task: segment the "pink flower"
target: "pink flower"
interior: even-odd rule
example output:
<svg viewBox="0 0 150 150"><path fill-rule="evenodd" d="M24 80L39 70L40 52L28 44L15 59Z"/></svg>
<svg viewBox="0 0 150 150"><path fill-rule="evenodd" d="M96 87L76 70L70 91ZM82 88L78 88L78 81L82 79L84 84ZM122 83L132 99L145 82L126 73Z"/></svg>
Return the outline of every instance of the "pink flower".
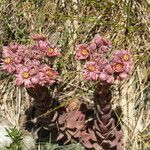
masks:
<svg viewBox="0 0 150 150"><path fill-rule="evenodd" d="M95 51L97 47L97 45L93 42L89 45L89 49L92 51Z"/></svg>
<svg viewBox="0 0 150 150"><path fill-rule="evenodd" d="M121 72L125 71L125 67L124 63L120 62L117 62L113 64L113 68L114 72L120 73Z"/></svg>
<svg viewBox="0 0 150 150"><path fill-rule="evenodd" d="M114 52L113 55L113 59L115 60L119 60L125 62L133 61L131 59L132 57L130 52L126 50L118 50Z"/></svg>
<svg viewBox="0 0 150 150"><path fill-rule="evenodd" d="M105 66L105 71L109 74L113 74L114 72L112 65L109 63Z"/></svg>
<svg viewBox="0 0 150 150"><path fill-rule="evenodd" d="M14 59L14 63L17 64L18 64L22 63L23 59L23 57L18 55L15 55Z"/></svg>
<svg viewBox="0 0 150 150"><path fill-rule="evenodd" d="M107 53L109 49L109 47L107 46L102 46L99 48L99 52L102 53Z"/></svg>
<svg viewBox="0 0 150 150"><path fill-rule="evenodd" d="M31 81L31 76L29 72L29 69L26 67L24 67L20 69L19 74L16 74L16 85L23 85L27 88L29 88L34 87L34 86Z"/></svg>
<svg viewBox="0 0 150 150"><path fill-rule="evenodd" d="M126 71L129 75L130 74L133 72L134 65L132 61L130 62L124 62L124 63L126 67Z"/></svg>
<svg viewBox="0 0 150 150"><path fill-rule="evenodd" d="M85 67L84 65L83 75L86 80L98 80L99 74L99 69L96 63L94 62L86 62Z"/></svg>
<svg viewBox="0 0 150 150"><path fill-rule="evenodd" d="M77 45L76 48L76 60L84 60L88 58L90 54L90 51L87 45L85 44L79 44L81 45Z"/></svg>
<svg viewBox="0 0 150 150"><path fill-rule="evenodd" d="M115 79L113 75L108 75L107 82L107 83L112 84L115 82Z"/></svg>
<svg viewBox="0 0 150 150"><path fill-rule="evenodd" d="M7 57L11 57L15 54L10 50L9 46L4 46L3 48L2 55L5 59Z"/></svg>
<svg viewBox="0 0 150 150"><path fill-rule="evenodd" d="M39 75L36 75L32 77L31 80L32 84L36 85L39 84L40 80Z"/></svg>
<svg viewBox="0 0 150 150"><path fill-rule="evenodd" d="M58 72L52 68L50 68L50 69L46 71L46 75L48 76L50 80L55 80L58 76Z"/></svg>
<svg viewBox="0 0 150 150"><path fill-rule="evenodd" d="M3 50L2 54L4 59L2 60L3 62L1 64L2 70L5 70L9 72L10 73L14 73L16 69L14 62L14 60L15 54L10 50L8 46L4 46L3 49Z"/></svg>
<svg viewBox="0 0 150 150"><path fill-rule="evenodd" d="M124 72L122 73L120 73L119 76L121 80L123 80L127 78L128 74Z"/></svg>
<svg viewBox="0 0 150 150"><path fill-rule="evenodd" d="M126 79L128 75L132 73L133 69L133 63L131 62L124 62L118 61L117 63L115 59L115 62L111 63L113 64L113 68L115 73L115 76L117 80L122 80Z"/></svg>
<svg viewBox="0 0 150 150"><path fill-rule="evenodd" d="M58 76L58 72L49 66L45 64L44 66L43 64L42 70L48 77L49 78L53 80L55 80Z"/></svg>
<svg viewBox="0 0 150 150"><path fill-rule="evenodd" d="M133 68L132 56L131 55L128 51L124 50L118 50L113 53L113 58L112 60L115 71L116 72L123 72L123 71L129 74L132 72Z"/></svg>
<svg viewBox="0 0 150 150"><path fill-rule="evenodd" d="M52 68L45 64L44 64L42 65L41 65L39 74L40 80L40 85L44 86L45 85L49 85L53 84L58 76L58 72Z"/></svg>
<svg viewBox="0 0 150 150"><path fill-rule="evenodd" d="M44 41L40 40L38 43L38 48L39 46L40 50L45 51L47 48L49 44L48 45L48 41Z"/></svg>
<svg viewBox="0 0 150 150"><path fill-rule="evenodd" d="M113 56L111 60L109 57L109 55L106 55L108 51L112 46L112 45L111 41L110 41L104 37L103 37L98 34L92 39L92 40L90 44L89 45L85 44L81 44L76 46L76 59L79 60L89 60L85 64L83 72L84 78L88 80L98 80L109 83L109 84L113 84L117 81L125 79L128 75L132 73L133 69L133 65L131 53L125 50L120 50L113 52Z"/></svg>
<svg viewBox="0 0 150 150"><path fill-rule="evenodd" d="M51 46L49 45L45 50L45 54L46 52L47 56L51 57L55 57L60 55L60 54L57 47Z"/></svg>
<svg viewBox="0 0 150 150"><path fill-rule="evenodd" d="M33 59L40 59L44 56L42 51L40 51L36 49L31 49L31 50L30 54Z"/></svg>
<svg viewBox="0 0 150 150"><path fill-rule="evenodd" d="M2 63L1 62L1 66L3 70L7 70L10 74L11 73L15 74L16 78L16 84L19 85L25 86L27 88L33 87L37 85L38 84L44 86L54 83L56 79L58 76L58 72L52 68L45 64L43 64L45 60L43 59L42 61L43 56L46 56L46 54L54 59L54 57L59 55L58 49L55 47L48 44L47 37L44 35L33 35L32 38L37 41L37 44L32 45L30 46L20 45L13 43L9 44L9 46L4 46L2 55L4 59Z"/></svg>
<svg viewBox="0 0 150 150"><path fill-rule="evenodd" d="M97 34L93 37L95 38L91 41L95 42L95 44L99 47L103 46L103 44L102 37L98 34Z"/></svg>
<svg viewBox="0 0 150 150"><path fill-rule="evenodd" d="M107 39L106 38L101 36L98 34L97 33L92 41L95 42L98 47L105 46L109 48L111 47L111 42Z"/></svg>
<svg viewBox="0 0 150 150"><path fill-rule="evenodd" d="M106 80L108 76L106 72L102 71L104 72L100 72L99 77L99 78L101 81L105 81Z"/></svg>
<svg viewBox="0 0 150 150"><path fill-rule="evenodd" d="M4 57L3 63L2 61L1 66L2 70L5 70L10 73L14 73L16 70L16 68L11 57L6 57L5 59Z"/></svg>

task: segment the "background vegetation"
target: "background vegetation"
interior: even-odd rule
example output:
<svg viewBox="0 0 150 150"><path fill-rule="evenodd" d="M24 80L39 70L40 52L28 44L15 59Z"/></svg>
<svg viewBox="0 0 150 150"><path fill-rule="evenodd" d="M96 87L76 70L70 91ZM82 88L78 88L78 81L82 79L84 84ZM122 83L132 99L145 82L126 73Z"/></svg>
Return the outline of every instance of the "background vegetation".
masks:
<svg viewBox="0 0 150 150"><path fill-rule="evenodd" d="M21 43L30 43L29 37L31 33L43 33L48 35L50 40L60 46L62 57L55 63L61 75L62 81L52 94L64 102L64 101L77 98L89 104L90 107L93 107L92 96L94 90L93 85L82 81L82 76L79 71L81 67L74 59L74 46L79 43L88 42L97 32L113 41L112 42L114 49L128 49L134 54L135 68L134 72L129 80L114 87L114 96L113 103L114 109L118 112L118 116L123 127L124 132L125 150L146 150L150 149L150 98L150 88L149 84L150 78L149 74L150 70L150 1L148 0L18 0L0 0L0 47L14 41ZM30 106L30 98L26 93L24 89L17 88L14 84L12 77L0 71L0 108L1 120L4 119L13 126L17 126L18 129L22 129L24 115L26 108Z"/></svg>

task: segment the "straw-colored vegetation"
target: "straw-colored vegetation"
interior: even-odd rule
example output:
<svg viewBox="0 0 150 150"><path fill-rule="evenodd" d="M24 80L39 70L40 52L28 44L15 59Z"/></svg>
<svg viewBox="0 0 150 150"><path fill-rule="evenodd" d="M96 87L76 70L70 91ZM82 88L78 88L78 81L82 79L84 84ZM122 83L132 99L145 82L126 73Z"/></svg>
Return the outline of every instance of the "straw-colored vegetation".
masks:
<svg viewBox="0 0 150 150"><path fill-rule="evenodd" d="M149 84L150 80L150 41L149 37L150 31L150 0L67 0L0 0L0 47L14 41L21 43L30 43L28 36L32 33L42 33L47 34L52 42L60 45L62 57L56 62L56 67L58 68L61 75L61 82L58 87L54 89L53 95L60 99L60 101L65 102L72 99L78 99L89 104L90 107L93 107L92 98L93 90L93 85L82 81L82 76L79 71L81 67L74 59L74 45L83 42L87 42L97 33L98 33L109 38L112 42L114 49L128 49L133 53L134 57L135 67L133 75L126 81L114 87L113 91L114 95L113 103L114 109L118 112L118 116L122 125L124 132L125 150L146 150L150 149L150 88ZM25 110L30 104L30 98L23 89L16 87L13 82L13 77L7 74L0 72L0 119L6 120L12 125L22 129L24 114Z"/></svg>

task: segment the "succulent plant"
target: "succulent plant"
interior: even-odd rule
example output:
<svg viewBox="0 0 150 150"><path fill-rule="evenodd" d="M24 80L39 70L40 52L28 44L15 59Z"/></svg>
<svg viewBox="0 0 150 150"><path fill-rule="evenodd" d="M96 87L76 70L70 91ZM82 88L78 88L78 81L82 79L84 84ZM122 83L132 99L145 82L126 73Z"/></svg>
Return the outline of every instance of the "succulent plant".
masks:
<svg viewBox="0 0 150 150"><path fill-rule="evenodd" d="M95 93L95 99L96 115L96 119L94 120L92 128L88 128L86 133L86 131L84 131L81 135L81 139L82 137L83 144L87 149L104 150L122 150L123 143L122 140L123 134L122 130L117 128L116 124L116 120L113 118L112 117L111 112L112 114L111 99L112 97L109 84L102 84L104 85L100 85Z"/></svg>
<svg viewBox="0 0 150 150"><path fill-rule="evenodd" d="M58 119L59 133L59 135L57 139L58 141L60 140L64 141L65 144L75 140L78 140L81 136L81 132L84 130L85 126L85 116L79 109L76 102L74 102L76 101L72 102L68 105L67 112L63 113Z"/></svg>
<svg viewBox="0 0 150 150"><path fill-rule="evenodd" d="M2 56L3 57L2 62L0 68L1 69L15 76L15 82L17 86L21 86L26 88L29 95L34 99L33 104L33 106L30 112L28 110L28 116L25 118L29 120L38 117L37 121L38 125L50 126L54 123L58 116L58 112L54 112L48 113L47 111L52 109L56 106L49 93L47 86L52 85L56 80L58 76L58 71L53 68L53 64L56 57L60 55L60 53L56 45L54 45L50 44L46 35L42 35L36 34L38 35L32 35L31 37L35 42L34 44L30 45L23 45L15 43L11 43L8 45L3 47Z"/></svg>
<svg viewBox="0 0 150 150"><path fill-rule="evenodd" d="M88 125L86 129L81 134L82 143L86 149L105 150L121 150L123 145L121 140L123 135L122 131L117 124L117 120L112 117L112 113L111 100L112 96L110 86L119 82L125 79L132 73L134 65L133 60L131 53L127 50L117 50L111 53L111 56L109 52L112 47L112 42L98 34L94 36L94 37L89 44L80 44L76 46L76 60L81 61L84 65L82 71L84 79L90 81L98 81L99 86L96 91L94 100L96 111L96 118L92 120L92 124Z"/></svg>

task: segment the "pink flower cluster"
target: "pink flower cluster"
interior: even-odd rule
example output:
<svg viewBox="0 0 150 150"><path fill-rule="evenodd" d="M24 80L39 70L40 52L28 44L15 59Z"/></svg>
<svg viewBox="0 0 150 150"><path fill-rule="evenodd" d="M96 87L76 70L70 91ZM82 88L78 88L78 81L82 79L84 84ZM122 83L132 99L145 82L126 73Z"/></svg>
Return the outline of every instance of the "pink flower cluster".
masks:
<svg viewBox="0 0 150 150"><path fill-rule="evenodd" d="M118 50L112 53L112 57L107 57L109 56L108 53L110 49L112 46L111 42L107 39L97 34L92 40L90 44L89 45L85 44L81 44L76 46L76 60L83 61L85 62L83 72L84 79L89 80L105 82L112 84L116 82L116 81L120 81L128 77L128 75L132 73L133 69L133 65L132 56L130 52L126 50Z"/></svg>
<svg viewBox="0 0 150 150"><path fill-rule="evenodd" d="M15 75L16 79L16 84L18 85L22 85L28 88L34 87L38 85L44 86L53 84L58 76L58 72L45 63L45 57L48 57L48 62L52 65L51 61L52 63L54 59L55 58L60 55L60 54L57 47L49 44L49 43L46 36L44 35L34 35L33 34L32 39L36 41L36 44L28 46L24 45L20 45L15 43L12 43L7 46L3 47L2 57L3 57L1 65L1 69L7 71L7 72Z"/></svg>

